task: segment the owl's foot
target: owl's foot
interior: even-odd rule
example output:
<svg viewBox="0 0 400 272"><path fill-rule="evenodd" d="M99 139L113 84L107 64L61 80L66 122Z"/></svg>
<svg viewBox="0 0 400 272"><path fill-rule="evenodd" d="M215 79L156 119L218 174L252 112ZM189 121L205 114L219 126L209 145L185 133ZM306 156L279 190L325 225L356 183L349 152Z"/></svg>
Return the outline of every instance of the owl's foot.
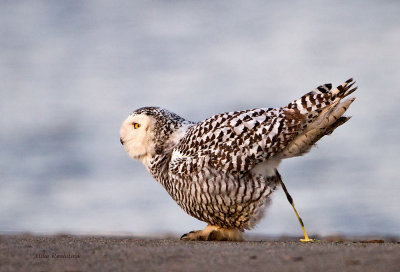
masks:
<svg viewBox="0 0 400 272"><path fill-rule="evenodd" d="M188 241L241 241L243 240L241 231L237 229L228 229L215 226L208 225L204 230L194 231L184 234L181 238L181 240Z"/></svg>

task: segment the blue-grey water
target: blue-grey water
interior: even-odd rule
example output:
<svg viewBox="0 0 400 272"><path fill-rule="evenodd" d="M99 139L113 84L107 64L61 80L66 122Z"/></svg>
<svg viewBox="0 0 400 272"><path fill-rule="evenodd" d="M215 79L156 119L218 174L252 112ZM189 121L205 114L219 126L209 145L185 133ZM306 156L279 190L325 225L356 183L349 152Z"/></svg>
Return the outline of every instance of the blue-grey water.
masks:
<svg viewBox="0 0 400 272"><path fill-rule="evenodd" d="M195 229L204 228L205 224L185 214L172 200L162 187L152 179L141 164L130 159L119 143L119 127L124 118L135 109L149 104L165 107L190 120L197 121L220 112L259 107L282 106L322 83L331 82L337 85L352 76L358 81L357 99L348 112L354 117L331 136L323 138L310 154L282 162L280 170L310 233L360 235L373 234L400 235L400 144L400 53L400 3L395 1L104 1L0 1L0 232L75 233L154 235L165 233L181 233ZM253 233L273 235L301 235L299 223L280 189L274 194L271 208Z"/></svg>

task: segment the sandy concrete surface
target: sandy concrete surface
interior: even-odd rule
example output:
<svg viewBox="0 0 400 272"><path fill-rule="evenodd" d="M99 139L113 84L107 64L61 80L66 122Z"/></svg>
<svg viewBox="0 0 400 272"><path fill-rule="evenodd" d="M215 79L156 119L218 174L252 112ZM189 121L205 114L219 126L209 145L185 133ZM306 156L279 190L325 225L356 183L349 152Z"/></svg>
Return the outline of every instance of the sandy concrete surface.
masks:
<svg viewBox="0 0 400 272"><path fill-rule="evenodd" d="M400 271L400 243L397 239L383 240L370 238L365 240L356 239L350 240L337 238L323 239L317 243L304 244L288 238L283 238L275 240L251 239L257 241L239 242L184 242L174 238L158 239L127 237L79 236L64 235L50 236L34 236L26 234L22 235L0 235L0 271L149 271L325 271Z"/></svg>

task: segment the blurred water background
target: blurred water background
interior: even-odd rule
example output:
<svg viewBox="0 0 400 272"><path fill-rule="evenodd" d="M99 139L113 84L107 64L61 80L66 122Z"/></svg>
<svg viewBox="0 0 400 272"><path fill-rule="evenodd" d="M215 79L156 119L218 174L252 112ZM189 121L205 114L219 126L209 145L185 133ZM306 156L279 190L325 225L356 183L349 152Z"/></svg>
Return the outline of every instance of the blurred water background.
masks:
<svg viewBox="0 0 400 272"><path fill-rule="evenodd" d="M357 235L400 235L399 137L400 91L400 1L109 1L0 1L0 233L18 232L49 233L158 235L165 233L181 234L190 230L203 228L205 224L185 214L172 200L160 185L154 181L139 162L130 159L119 143L119 126L128 114L138 107L153 105L165 107L190 120L197 121L221 112L251 108L283 106L322 83L332 82L336 85L353 76L358 82L357 100L350 109L351 121L320 141L319 146L303 157L283 161L280 170L310 233ZM302 235L297 220L283 193L281 189L273 195L273 202L265 217L252 233L267 235Z"/></svg>

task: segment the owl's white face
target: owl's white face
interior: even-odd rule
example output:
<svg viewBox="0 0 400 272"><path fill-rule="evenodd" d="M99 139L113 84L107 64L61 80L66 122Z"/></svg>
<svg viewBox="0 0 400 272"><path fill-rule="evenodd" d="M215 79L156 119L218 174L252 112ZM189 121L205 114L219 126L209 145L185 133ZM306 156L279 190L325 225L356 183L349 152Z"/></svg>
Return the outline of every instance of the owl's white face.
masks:
<svg viewBox="0 0 400 272"><path fill-rule="evenodd" d="M155 119L151 117L144 114L134 115L130 115L122 124L120 130L120 140L123 145L125 149L132 158L142 160L147 159L145 158L154 154L153 131L154 131Z"/></svg>

